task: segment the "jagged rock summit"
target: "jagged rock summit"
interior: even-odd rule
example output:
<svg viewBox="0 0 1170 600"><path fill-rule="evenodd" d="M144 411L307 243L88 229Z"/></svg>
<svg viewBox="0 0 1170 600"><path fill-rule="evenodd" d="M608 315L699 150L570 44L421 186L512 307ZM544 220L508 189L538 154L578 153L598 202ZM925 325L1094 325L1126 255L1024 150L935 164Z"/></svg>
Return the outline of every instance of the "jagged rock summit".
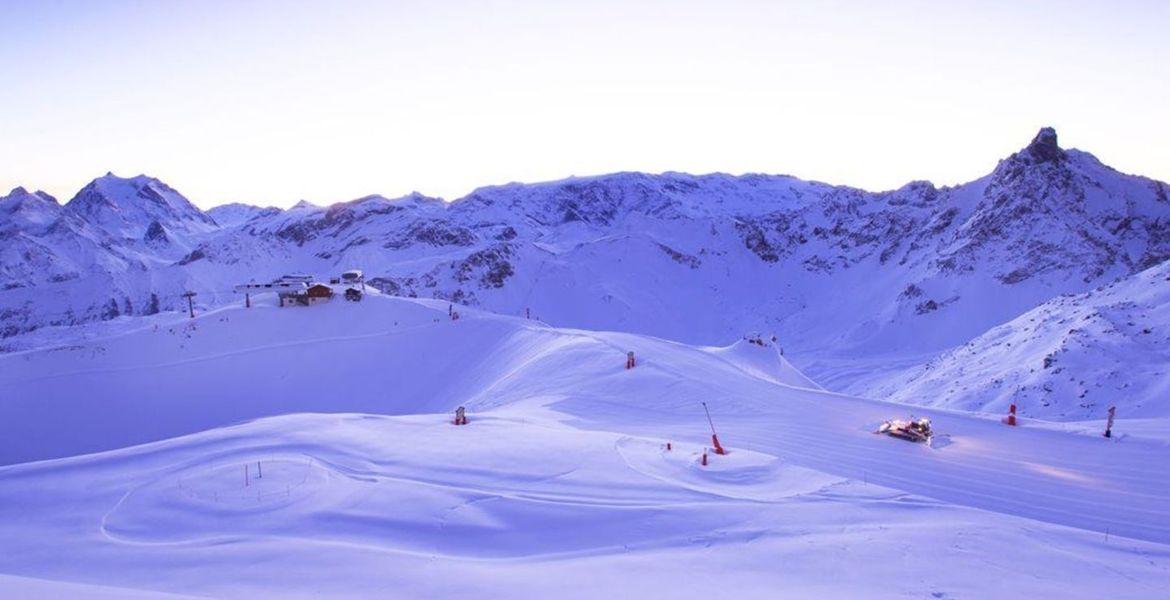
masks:
<svg viewBox="0 0 1170 600"><path fill-rule="evenodd" d="M1055 129L1051 127L1045 127L1040 129L1025 151L1036 162L1047 162L1059 160L1065 158L1065 152L1059 147L1057 133Z"/></svg>

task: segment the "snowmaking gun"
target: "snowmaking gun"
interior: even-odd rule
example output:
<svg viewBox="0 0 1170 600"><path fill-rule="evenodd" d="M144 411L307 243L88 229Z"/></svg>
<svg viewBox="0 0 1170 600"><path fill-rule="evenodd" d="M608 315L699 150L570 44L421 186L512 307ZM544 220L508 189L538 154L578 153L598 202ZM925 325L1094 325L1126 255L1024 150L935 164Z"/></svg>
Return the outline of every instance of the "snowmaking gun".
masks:
<svg viewBox="0 0 1170 600"><path fill-rule="evenodd" d="M930 419L925 418L915 419L909 420L890 420L883 422L875 433L887 435L916 443L930 443L933 436Z"/></svg>

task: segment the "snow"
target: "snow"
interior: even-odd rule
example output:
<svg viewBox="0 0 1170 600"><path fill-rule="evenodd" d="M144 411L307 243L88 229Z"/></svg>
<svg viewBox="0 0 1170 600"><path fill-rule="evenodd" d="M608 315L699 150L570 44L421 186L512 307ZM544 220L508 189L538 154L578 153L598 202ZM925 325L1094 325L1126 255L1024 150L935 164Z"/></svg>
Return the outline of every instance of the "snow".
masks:
<svg viewBox="0 0 1170 600"><path fill-rule="evenodd" d="M0 588L5 592L5 597L11 600L39 600L45 598L69 598L79 600L177 600L194 598L194 596L184 596L173 594L104 586L77 584L6 575L0 574Z"/></svg>
<svg viewBox="0 0 1170 600"><path fill-rule="evenodd" d="M372 286L397 295L446 299L504 314L532 314L558 327L635 332L694 344L725 345L750 330L773 336L803 371L830 389L879 398L891 395L891 384L1061 294L1080 294L1154 266L1170 255L1170 201L1166 184L1113 171L1086 152L1058 148L1053 131L1046 131L983 178L948 189L917 181L896 190L877 193L774 175L708 175L624 173L483 188L450 203L416 194L393 200L375 195L322 207L303 202L285 212L231 204L202 213L168 185L148 177L101 177L62 208L52 203L25 212L37 218L5 222L3 206L29 203L0 202L0 352L37 348L35 329L186 309L185 291L196 291L201 310L240 301L235 285L270 280L292 270L324 278L360 267ZM1143 391L1133 404L1166 404L1141 373L1117 369L1115 388ZM946 395L948 406L979 406L987 396L977 385L965 385ZM1106 404L1097 401L1083 411L1045 410L1045 418L1103 418ZM1045 356L998 355L985 357L986 364L1042 361ZM911 403L935 403L933 397L904 397Z"/></svg>
<svg viewBox="0 0 1170 600"><path fill-rule="evenodd" d="M101 176L66 203L17 187L0 203L0 598L252 597L771 598L1161 597L1170 578L1169 256L1170 187L1116 172L1085 152L1061 149L1049 128L983 178L949 189L921 182L878 193L773 175L623 173L484 188L451 203L417 194L395 199L375 195L322 207L305 202L283 211L233 203L204 212L157 178ZM247 309L236 286L302 272L324 281L353 268L366 273L365 299L278 309L274 294L254 294ZM914 444L874 433L881 421L929 417L937 434L932 444ZM728 455L714 455L704 402ZM1109 406L1118 407L1113 438L1102 437ZM1011 403L1020 406L1017 428L1000 422ZM196 319L187 318L186 291L195 291ZM468 426L451 423L459 406L467 407Z"/></svg>
<svg viewBox="0 0 1170 600"><path fill-rule="evenodd" d="M908 415L904 406L824 392L790 364L769 341L708 348L630 333L567 329L463 307L452 321L446 302L371 296L359 303L333 302L314 307L228 306L192 320L173 315L123 320L90 340L0 356L0 419L9 424L0 446L0 594L59 593L95 598L115 590L221 597L483 597L778 597L1157 597L1170 573L1170 471L1165 438L1134 432L1121 417L1111 441L1080 424L1025 422L1015 429L978 415L929 408L915 409L949 439L934 449L872 434L876 421ZM707 402L727 454L698 464L711 435L700 402ZM470 424L452 426L452 410L467 406ZM628 349L639 358L634 370L623 369Z"/></svg>
<svg viewBox="0 0 1170 600"><path fill-rule="evenodd" d="M281 213L280 209L274 208L264 208L241 203L230 203L211 208L206 212L220 227L235 227L243 224L255 218L263 216L271 216Z"/></svg>
<svg viewBox="0 0 1170 600"><path fill-rule="evenodd" d="M1110 406L1116 406L1121 414L1134 417L1170 417L1170 405L1162 400L1170 391L1170 262L1162 264L1084 294L1058 297L919 367L894 372L866 383L878 396L909 403L1003 413L1014 402L1021 414L1055 420L1087 419L1101 414Z"/></svg>

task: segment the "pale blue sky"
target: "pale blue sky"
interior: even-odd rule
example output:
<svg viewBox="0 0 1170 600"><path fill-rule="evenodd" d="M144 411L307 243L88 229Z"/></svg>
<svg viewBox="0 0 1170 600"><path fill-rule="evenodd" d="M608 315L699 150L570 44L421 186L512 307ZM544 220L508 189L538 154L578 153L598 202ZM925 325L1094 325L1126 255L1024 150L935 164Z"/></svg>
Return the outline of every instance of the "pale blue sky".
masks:
<svg viewBox="0 0 1170 600"><path fill-rule="evenodd" d="M1084 148L1121 170L1170 181L1170 117L1170 1L875 2L823 1L508 2L114 1L0 0L0 194L16 185L44 189L66 200L87 181L106 172L156 175L204 207L232 201L288 206L302 198L324 204L374 193L395 196L415 190L454 199L478 186L625 170L780 173L873 189L889 189L918 178L949 185L984 175L1002 157L1024 145L1041 125L1057 126L1063 145Z"/></svg>

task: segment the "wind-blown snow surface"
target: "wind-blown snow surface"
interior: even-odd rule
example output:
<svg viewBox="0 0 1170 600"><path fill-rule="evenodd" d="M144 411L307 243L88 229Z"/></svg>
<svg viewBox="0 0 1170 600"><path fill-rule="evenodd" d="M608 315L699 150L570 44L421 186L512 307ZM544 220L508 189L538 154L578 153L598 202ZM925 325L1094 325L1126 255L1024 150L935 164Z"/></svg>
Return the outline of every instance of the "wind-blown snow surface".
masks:
<svg viewBox="0 0 1170 600"><path fill-rule="evenodd" d="M100 597L112 588L224 597L786 597L1074 597L1149 598L1163 594L1170 571L1170 451L1163 440L1127 433L1124 418L1108 441L1083 424L1008 426L960 413L923 408L945 436L933 449L871 434L876 422L905 412L904 407L823 392L785 362L776 349L742 342L726 348L699 347L633 334L558 329L533 321L463 309L459 320L447 318L447 303L372 296L362 303L334 303L303 309L229 307L189 320L170 315L122 321L128 331L67 346L0 356L1 463L50 458L0 468L0 596L59 585L65 594ZM700 467L697 454L710 438L700 401L707 401L728 454ZM450 410L467 405L471 424L453 427ZM622 369L627 349L637 352L638 367Z"/></svg>

